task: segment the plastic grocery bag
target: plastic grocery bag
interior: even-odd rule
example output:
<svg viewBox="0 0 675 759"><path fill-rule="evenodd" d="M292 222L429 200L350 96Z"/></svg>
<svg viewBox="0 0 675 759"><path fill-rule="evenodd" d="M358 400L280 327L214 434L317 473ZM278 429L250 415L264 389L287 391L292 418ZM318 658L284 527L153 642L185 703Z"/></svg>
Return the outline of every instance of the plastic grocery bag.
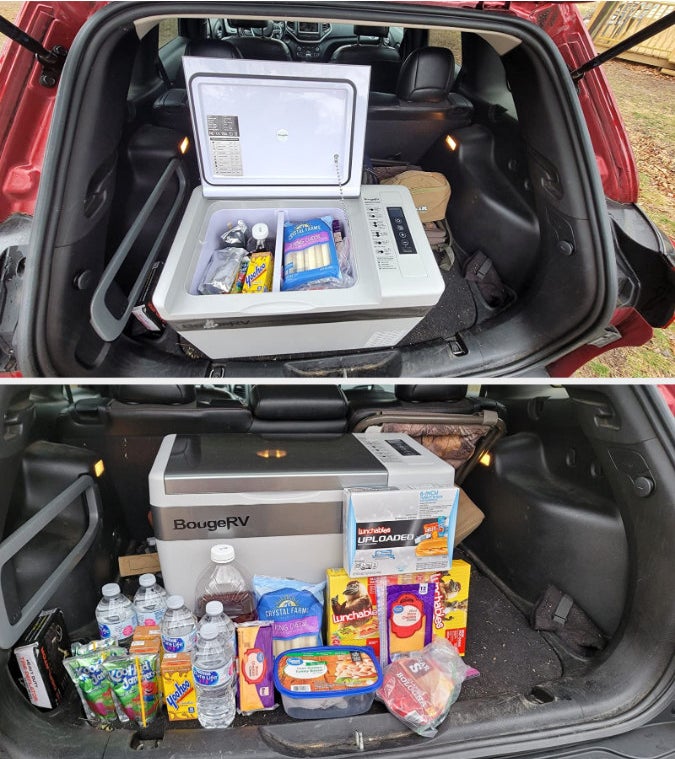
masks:
<svg viewBox="0 0 675 759"><path fill-rule="evenodd" d="M438 727L445 719L452 705L459 696L462 684L469 674L470 669L462 660L455 647L443 638L435 637L433 641L421 650L398 656L385 668L383 683L377 694L390 712L413 731L424 737L432 737L436 735Z"/></svg>

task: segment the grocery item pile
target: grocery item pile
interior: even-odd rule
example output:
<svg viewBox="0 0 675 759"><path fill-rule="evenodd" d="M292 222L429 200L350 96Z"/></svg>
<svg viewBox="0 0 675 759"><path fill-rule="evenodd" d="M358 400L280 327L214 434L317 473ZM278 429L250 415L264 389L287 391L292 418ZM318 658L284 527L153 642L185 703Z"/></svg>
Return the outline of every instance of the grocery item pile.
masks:
<svg viewBox="0 0 675 759"><path fill-rule="evenodd" d="M470 670L464 663L470 566L452 557L460 499L453 468L404 435L347 436L320 446L326 482L318 481L311 448L286 439L282 457L261 456L263 440L251 435L228 439L216 436L182 440L170 435L163 443L150 476L157 553L143 555L143 563L120 557L120 573L134 576L133 566L144 566L133 599L124 594L116 581L103 586L95 613L100 638L70 645L65 634L60 637L60 656L43 679L57 683L72 681L80 697L87 721L97 726L147 725L164 713L170 722L196 721L205 728L227 728L237 717L282 707L291 719L320 719L367 713L376 697L412 730L423 736L433 735L456 699ZM61 616L54 611L15 649L25 678L34 679L25 660L39 627L65 627ZM47 708L59 703L64 687L56 687L36 705ZM237 448L237 457L231 473L221 453ZM361 484L345 488L344 480L356 471ZM191 492L196 484L204 491L202 506ZM311 491L304 495L306 473L312 474ZM217 530L230 531L231 541L218 539ZM153 555L159 572L146 572ZM283 522L272 522L283 511Z"/></svg>

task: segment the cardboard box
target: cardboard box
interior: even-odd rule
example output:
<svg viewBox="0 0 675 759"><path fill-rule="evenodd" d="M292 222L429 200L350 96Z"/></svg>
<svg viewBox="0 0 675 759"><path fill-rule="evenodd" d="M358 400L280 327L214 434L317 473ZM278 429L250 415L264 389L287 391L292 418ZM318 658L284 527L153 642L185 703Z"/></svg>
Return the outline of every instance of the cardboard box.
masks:
<svg viewBox="0 0 675 759"><path fill-rule="evenodd" d="M135 628L133 636L133 641L157 640L161 645L161 628L157 625L140 625Z"/></svg>
<svg viewBox="0 0 675 759"><path fill-rule="evenodd" d="M459 493L458 488L430 486L419 487L373 489L359 488L345 489L343 500L344 546L343 567L351 577L362 577L420 572L443 571L449 569L452 558Z"/></svg>
<svg viewBox="0 0 675 759"><path fill-rule="evenodd" d="M477 529L484 519L484 514L479 508L468 496L463 489L459 488L459 495L457 519L455 532L454 545L456 546L476 529Z"/></svg>
<svg viewBox="0 0 675 759"><path fill-rule="evenodd" d="M169 720L173 721L192 720L197 719L197 699L192 670L190 653L166 653L161 664L161 674L162 690Z"/></svg>
<svg viewBox="0 0 675 759"><path fill-rule="evenodd" d="M58 609L43 610L35 621L21 637L14 650L20 673L30 701L36 706L49 709L58 705L61 701L70 681L63 664L63 658L69 655L71 645L62 612Z"/></svg>
<svg viewBox="0 0 675 759"><path fill-rule="evenodd" d="M436 584L433 625L433 633L446 639L456 647L460 655L464 656L466 647L470 574L471 566L463 560L453 560L450 571L441 575Z"/></svg>
<svg viewBox="0 0 675 759"><path fill-rule="evenodd" d="M128 577L150 573L157 574L161 572L159 557L157 553L146 553L118 557L118 563L121 577Z"/></svg>

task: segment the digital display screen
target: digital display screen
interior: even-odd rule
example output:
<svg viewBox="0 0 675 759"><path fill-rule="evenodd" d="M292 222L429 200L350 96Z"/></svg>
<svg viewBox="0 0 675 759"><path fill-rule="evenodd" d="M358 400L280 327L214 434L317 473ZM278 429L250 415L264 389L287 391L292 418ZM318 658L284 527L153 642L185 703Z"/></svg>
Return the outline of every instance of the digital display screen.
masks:
<svg viewBox="0 0 675 759"><path fill-rule="evenodd" d="M297 30L299 34L303 34L315 36L318 36L320 32L320 28L318 23L312 22L298 22Z"/></svg>
<svg viewBox="0 0 675 759"><path fill-rule="evenodd" d="M420 456L421 454L410 446L406 442L399 439L389 439L385 441L393 448L402 456Z"/></svg>

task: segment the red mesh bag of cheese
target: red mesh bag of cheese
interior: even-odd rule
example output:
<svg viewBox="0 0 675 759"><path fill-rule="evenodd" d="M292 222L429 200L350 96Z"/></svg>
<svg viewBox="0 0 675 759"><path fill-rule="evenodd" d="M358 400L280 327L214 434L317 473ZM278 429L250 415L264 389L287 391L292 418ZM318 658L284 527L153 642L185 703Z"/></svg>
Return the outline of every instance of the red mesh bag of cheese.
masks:
<svg viewBox="0 0 675 759"><path fill-rule="evenodd" d="M417 734L426 737L433 737L449 712L451 706L458 698L469 668L463 662L455 647L443 638L435 637L433 641L422 650L399 656L385 669L383 683L377 694L391 713Z"/></svg>

